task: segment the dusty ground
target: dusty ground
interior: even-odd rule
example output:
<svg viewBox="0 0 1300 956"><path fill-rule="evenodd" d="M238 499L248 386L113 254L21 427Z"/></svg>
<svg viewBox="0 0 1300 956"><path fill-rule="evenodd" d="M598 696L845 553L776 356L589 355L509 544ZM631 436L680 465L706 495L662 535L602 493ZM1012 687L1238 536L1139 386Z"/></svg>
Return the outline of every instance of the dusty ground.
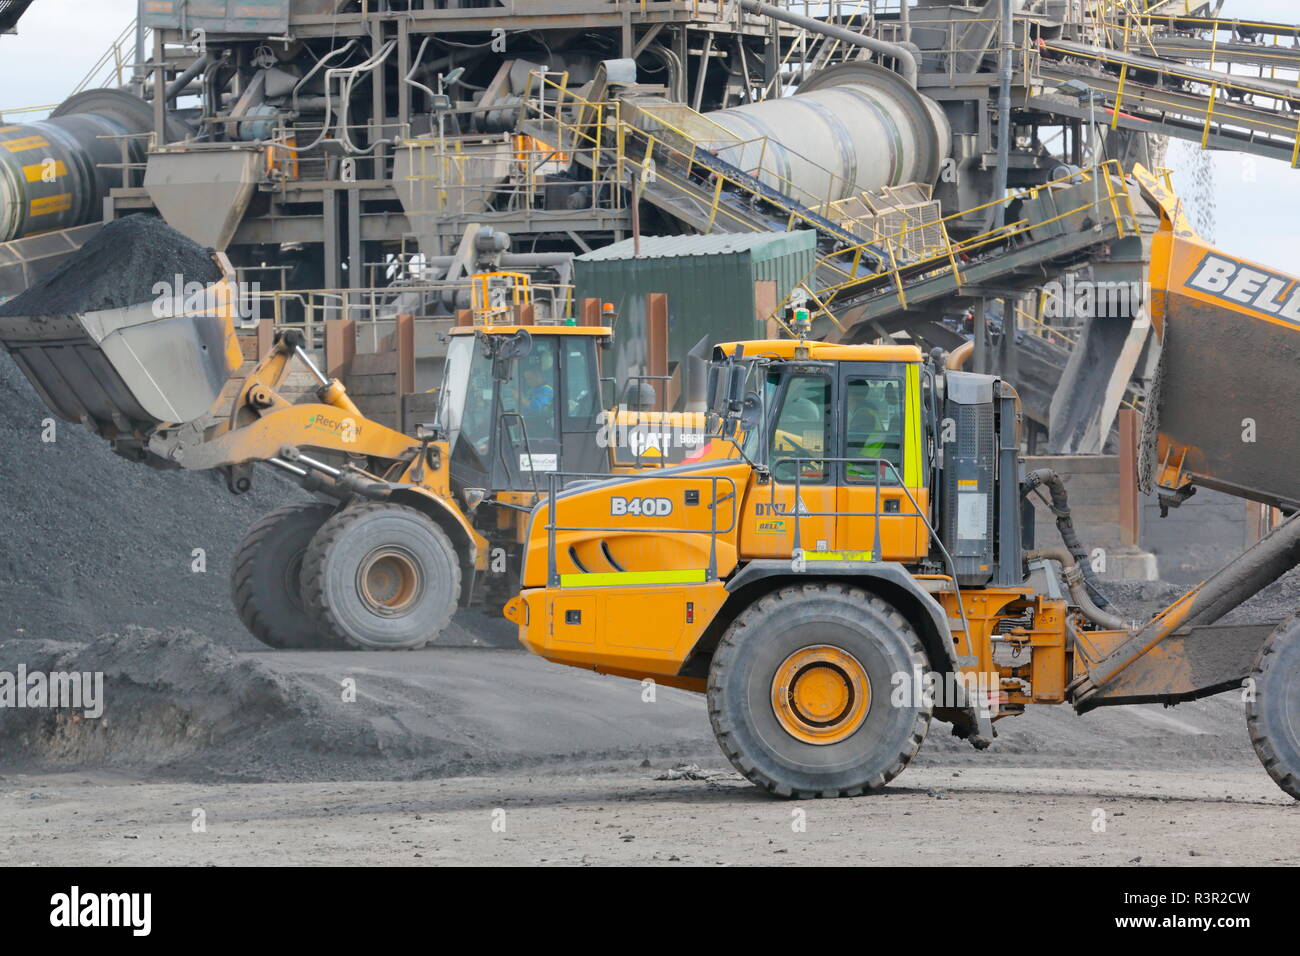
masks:
<svg viewBox="0 0 1300 956"><path fill-rule="evenodd" d="M170 669L205 675L183 711L168 677L134 663L114 673L130 689L128 714L154 717L114 722L109 694L109 725L64 724L46 741L40 765L0 753L0 865L269 864L829 864L989 863L1145 865L1300 865L1300 804L1281 793L1262 770L1246 738L1240 702L1230 694L1176 708L1118 708L1079 718L1064 708L1041 708L1006 723L990 752L978 754L936 725L914 764L883 794L858 800L785 802L765 796L730 771L712 741L700 696L662 687L648 703L638 683L551 665L520 651L436 649L406 654L231 652L185 639L169 644ZM269 688L290 714L266 707L250 728L203 700L241 675ZM152 765L140 761L162 738L173 760ZM671 769L687 763L703 767L702 779L683 779ZM170 720L188 725L188 736L157 736ZM357 700L343 701L339 689L345 679L355 682ZM199 809L207 831L192 829ZM92 645L83 654L116 652Z"/></svg>
<svg viewBox="0 0 1300 956"><path fill-rule="evenodd" d="M154 784L70 776L11 776L0 780L0 865L290 864L377 865L640 864L699 865L769 864L1294 865L1300 862L1300 805L1281 794L1259 770L1157 771L913 767L881 796L853 800L790 802L769 799L739 780L655 780L663 769L636 767L617 770L392 782L223 785ZM206 832L193 832L194 810L205 813ZM1104 812L1105 832L1093 829Z"/></svg>

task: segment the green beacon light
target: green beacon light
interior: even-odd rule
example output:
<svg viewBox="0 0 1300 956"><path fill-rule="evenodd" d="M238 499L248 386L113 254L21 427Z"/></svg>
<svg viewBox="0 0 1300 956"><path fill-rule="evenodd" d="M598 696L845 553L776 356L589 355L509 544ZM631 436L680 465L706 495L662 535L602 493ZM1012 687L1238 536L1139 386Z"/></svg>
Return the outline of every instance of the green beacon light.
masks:
<svg viewBox="0 0 1300 956"><path fill-rule="evenodd" d="M811 333L812 319L811 314L809 310L805 308L795 308L793 312L792 325L794 330L800 338L806 337Z"/></svg>

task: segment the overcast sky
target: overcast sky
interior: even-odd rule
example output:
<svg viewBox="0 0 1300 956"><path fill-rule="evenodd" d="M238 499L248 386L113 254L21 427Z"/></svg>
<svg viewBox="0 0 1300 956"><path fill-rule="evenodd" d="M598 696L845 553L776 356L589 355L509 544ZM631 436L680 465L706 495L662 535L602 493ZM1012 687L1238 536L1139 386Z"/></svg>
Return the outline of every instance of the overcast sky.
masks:
<svg viewBox="0 0 1300 956"><path fill-rule="evenodd" d="M133 18L137 0L37 0L22 21L19 37L0 37L0 108L55 103L65 98ZM1284 163L1233 154L1215 154L1217 208L1215 242L1227 252L1293 273L1300 271L1300 172ZM1279 22L1300 22L1300 3L1295 0L1226 0L1223 16ZM1180 176L1180 189L1191 192Z"/></svg>

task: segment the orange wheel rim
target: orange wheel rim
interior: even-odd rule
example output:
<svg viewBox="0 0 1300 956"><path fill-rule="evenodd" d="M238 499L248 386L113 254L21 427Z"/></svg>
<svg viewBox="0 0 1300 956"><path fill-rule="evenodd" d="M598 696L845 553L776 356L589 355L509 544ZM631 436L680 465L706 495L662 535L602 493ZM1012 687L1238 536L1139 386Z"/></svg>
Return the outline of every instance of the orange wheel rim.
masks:
<svg viewBox="0 0 1300 956"><path fill-rule="evenodd" d="M801 649L788 656L777 670L772 682L772 704L775 715L784 730L797 740L816 745L834 744L848 738L861 726L870 708L871 686L865 669L854 656L838 648L827 645L817 645Z"/></svg>
<svg viewBox="0 0 1300 956"><path fill-rule="evenodd" d="M358 589L365 603L375 612L389 616L403 613L416 601L423 589L423 578L418 563L410 554L399 548L382 548L370 554L358 569Z"/></svg>

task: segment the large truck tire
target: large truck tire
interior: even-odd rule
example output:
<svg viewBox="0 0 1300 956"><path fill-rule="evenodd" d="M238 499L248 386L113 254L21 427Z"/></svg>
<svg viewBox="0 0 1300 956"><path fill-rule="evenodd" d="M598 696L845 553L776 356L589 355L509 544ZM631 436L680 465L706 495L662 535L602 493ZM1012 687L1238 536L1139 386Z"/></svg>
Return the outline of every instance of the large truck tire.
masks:
<svg viewBox="0 0 1300 956"><path fill-rule="evenodd" d="M1251 741L1265 769L1284 792L1300 801L1300 614L1278 626L1265 642L1256 660L1251 677L1254 692L1247 701L1247 725Z"/></svg>
<svg viewBox="0 0 1300 956"><path fill-rule="evenodd" d="M436 638L449 624L460 596L461 569L456 553L446 533L424 514L410 507L368 501L345 508L327 521L313 539L304 558L302 597L320 632L349 646L369 650L407 650L422 647Z"/></svg>
<svg viewBox="0 0 1300 956"><path fill-rule="evenodd" d="M318 649L342 646L321 635L313 618L303 604L301 594L301 572L304 555L312 539L335 511L335 505L314 502L289 505L269 513L250 528L236 550L231 577L233 605L248 631L262 643L276 649Z"/></svg>
<svg viewBox="0 0 1300 956"><path fill-rule="evenodd" d="M735 768L754 784L779 796L791 798L854 796L879 790L902 771L918 751L928 729L934 702L928 698L892 700L898 675L905 675L908 688L917 687L928 662L918 634L893 606L862 590L839 584L810 584L786 588L761 598L737 617L719 644L712 661L707 690L709 714L718 743Z"/></svg>

